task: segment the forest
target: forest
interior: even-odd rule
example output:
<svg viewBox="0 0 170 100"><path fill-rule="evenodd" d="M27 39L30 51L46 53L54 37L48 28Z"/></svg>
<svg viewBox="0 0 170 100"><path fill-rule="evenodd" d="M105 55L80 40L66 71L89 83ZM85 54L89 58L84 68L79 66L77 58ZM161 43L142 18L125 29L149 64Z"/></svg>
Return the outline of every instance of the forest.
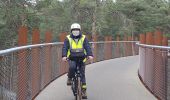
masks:
<svg viewBox="0 0 170 100"><path fill-rule="evenodd" d="M49 29L53 34L53 41L58 41L58 37L60 33L65 32L70 32L70 25L75 22L80 23L82 27L83 34L87 34L104 36L109 35L114 37L118 35L120 36L127 35L132 36L136 36L143 33L149 32L153 32L158 29L161 30L164 35L170 37L170 0L0 0L0 49L10 48L15 46L17 41L18 35L18 29L20 26L24 26L28 27L29 31L29 40L31 37L31 30L37 27L40 31L41 38L42 42L44 38L44 33Z"/></svg>

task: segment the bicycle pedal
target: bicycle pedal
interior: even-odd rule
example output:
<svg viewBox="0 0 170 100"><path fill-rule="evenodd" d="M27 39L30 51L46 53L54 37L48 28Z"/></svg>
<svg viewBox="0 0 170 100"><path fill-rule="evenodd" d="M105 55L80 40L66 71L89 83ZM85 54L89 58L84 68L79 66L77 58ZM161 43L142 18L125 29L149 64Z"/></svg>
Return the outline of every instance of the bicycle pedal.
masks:
<svg viewBox="0 0 170 100"><path fill-rule="evenodd" d="M73 95L75 96L78 95L74 93Z"/></svg>
<svg viewBox="0 0 170 100"><path fill-rule="evenodd" d="M82 96L82 99L88 99L87 96Z"/></svg>

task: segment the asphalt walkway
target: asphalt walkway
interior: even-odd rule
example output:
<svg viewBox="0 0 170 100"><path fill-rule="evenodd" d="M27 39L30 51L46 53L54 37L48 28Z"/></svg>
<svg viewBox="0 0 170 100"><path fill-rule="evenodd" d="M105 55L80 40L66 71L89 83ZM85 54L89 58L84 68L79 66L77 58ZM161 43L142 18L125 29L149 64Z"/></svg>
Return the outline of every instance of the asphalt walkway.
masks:
<svg viewBox="0 0 170 100"><path fill-rule="evenodd" d="M119 58L100 62L92 64L87 66L86 71L87 85L88 89L87 90L88 100L157 100L143 85L140 81L138 77L138 73L137 73L139 65L139 56L133 56L131 57ZM59 78L53 82L42 91L35 99L36 100L74 100L74 96L72 94L71 88L67 86L66 85L66 79L67 79L66 75L63 75L63 76Z"/></svg>

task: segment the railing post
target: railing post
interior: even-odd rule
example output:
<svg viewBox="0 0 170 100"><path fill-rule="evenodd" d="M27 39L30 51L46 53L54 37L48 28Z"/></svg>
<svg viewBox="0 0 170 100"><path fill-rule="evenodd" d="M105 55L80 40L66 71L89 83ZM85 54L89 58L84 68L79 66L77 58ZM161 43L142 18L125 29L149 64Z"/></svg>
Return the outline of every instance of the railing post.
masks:
<svg viewBox="0 0 170 100"><path fill-rule="evenodd" d="M145 60L146 56L145 58L146 54L145 53L145 48L139 47L139 51L140 61L139 73L141 77L143 80L144 82L145 76L144 78L145 74L145 62L146 64ZM146 42L146 36L143 32L141 35L140 33L140 44L145 44Z"/></svg>
<svg viewBox="0 0 170 100"><path fill-rule="evenodd" d="M129 43L125 42L123 48L124 46L124 55L122 56L127 56L128 54L128 44ZM124 39L122 40L127 41L128 41L128 39L127 35L124 35Z"/></svg>
<svg viewBox="0 0 170 100"><path fill-rule="evenodd" d="M19 46L23 46L27 44L27 34L28 30L26 26L21 26L20 28L19 26L18 33L18 44Z"/></svg>
<svg viewBox="0 0 170 100"><path fill-rule="evenodd" d="M145 44L146 42L145 34L140 34L140 44Z"/></svg>
<svg viewBox="0 0 170 100"><path fill-rule="evenodd" d="M112 43L109 43L109 41L112 41L112 37L110 36L105 36L105 42L107 43L104 43L104 59L111 59L112 57Z"/></svg>
<svg viewBox="0 0 170 100"><path fill-rule="evenodd" d="M146 35L146 44L151 45L153 45L153 34L150 32L149 31Z"/></svg>
<svg viewBox="0 0 170 100"><path fill-rule="evenodd" d="M164 46L168 46L168 38L167 37L163 37L162 42L163 47Z"/></svg>
<svg viewBox="0 0 170 100"><path fill-rule="evenodd" d="M52 70L51 63L51 54L52 56L51 52L52 54L51 50L51 46L46 46L45 49L45 56L44 57L45 61L43 62L45 62L43 70L44 78L43 87L48 84L51 80L51 74ZM49 31L48 30L45 34L45 41L46 43L50 43L52 40L52 33Z"/></svg>
<svg viewBox="0 0 170 100"><path fill-rule="evenodd" d="M31 92L32 90L31 97L32 95L31 99L32 98L40 91L41 82L40 84L41 81L40 76L41 75L40 72L40 48L33 48L32 51L32 57L31 64L32 62L31 74L32 72L31 77L32 77L31 80L31 86L32 84L31 89L32 87ZM39 44L40 42L40 31L37 29L33 29L32 34L32 44Z"/></svg>
<svg viewBox="0 0 170 100"><path fill-rule="evenodd" d="M166 93L165 92L165 87L166 89L165 84L165 69L166 69L164 65L163 67L163 61L162 50L154 50L155 59L154 66L154 86L153 90L158 97L160 97L160 99L166 98L165 97ZM155 45L161 46L162 44L162 34L158 29L155 33L155 37L154 41Z"/></svg>
<svg viewBox="0 0 170 100"><path fill-rule="evenodd" d="M153 79L154 75L153 76L154 72L153 69L154 71L154 50L153 49L149 49L145 48L145 76L144 74L145 79L144 77L145 80L144 80L148 87L152 90L153 90L154 78ZM153 37L153 33L151 32L147 32L146 35L146 44L149 45L153 45L153 39L154 41Z"/></svg>
<svg viewBox="0 0 170 100"><path fill-rule="evenodd" d="M115 44L116 48L114 53L114 57L118 58L119 56L120 58L120 43L118 42L116 42L116 46ZM116 41L120 41L120 37L118 35L116 38Z"/></svg>
<svg viewBox="0 0 170 100"><path fill-rule="evenodd" d="M112 55L113 49L112 51L113 47L113 43L111 43L113 42L109 43L109 54L108 52L109 59L112 59ZM112 36L110 36L109 39L109 41L112 41Z"/></svg>
<svg viewBox="0 0 170 100"><path fill-rule="evenodd" d="M97 43L93 43L92 46L94 58L94 62L98 61L97 60ZM92 38L92 40L93 42L97 42L97 35L93 35Z"/></svg>
<svg viewBox="0 0 170 100"><path fill-rule="evenodd" d="M67 32L63 32L59 34L59 38L60 42L64 42L65 39L68 33Z"/></svg>
<svg viewBox="0 0 170 100"><path fill-rule="evenodd" d="M26 60L27 62L26 55L27 57L27 52L26 50L22 50L18 52L18 82L17 86L18 84L17 88L18 86L17 100L27 100L28 98L28 92L29 94L28 89L28 79L29 75L28 77L27 63ZM21 26L18 31L18 45L21 46L26 45L27 43L27 34L28 30L27 27L23 26Z"/></svg>
<svg viewBox="0 0 170 100"><path fill-rule="evenodd" d="M67 64L61 60L63 59L61 57L62 55L60 51L58 55L59 60L59 64L60 68L59 66L59 72L60 74L64 74L67 70ZM61 32L59 36L60 38L60 42L65 42L63 41L67 38L65 37L69 34L66 32L62 32L62 34Z"/></svg>
<svg viewBox="0 0 170 100"><path fill-rule="evenodd" d="M107 41L108 43L108 38L110 37L106 36L103 38L105 39L104 48L104 59L107 60L108 58L108 53L109 47L108 49L108 45Z"/></svg>
<svg viewBox="0 0 170 100"><path fill-rule="evenodd" d="M154 35L155 35L154 40L154 44L160 46L162 45L162 33L158 30L157 30Z"/></svg>
<svg viewBox="0 0 170 100"><path fill-rule="evenodd" d="M129 42L128 45L128 55L132 55L133 51L132 53L132 43ZM130 36L128 36L128 41L132 41L132 37Z"/></svg>

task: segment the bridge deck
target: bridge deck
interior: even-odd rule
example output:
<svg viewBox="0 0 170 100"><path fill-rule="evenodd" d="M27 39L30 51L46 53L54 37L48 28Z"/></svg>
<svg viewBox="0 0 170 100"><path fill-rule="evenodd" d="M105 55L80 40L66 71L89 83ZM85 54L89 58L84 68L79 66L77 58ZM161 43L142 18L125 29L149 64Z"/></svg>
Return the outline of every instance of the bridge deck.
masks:
<svg viewBox="0 0 170 100"><path fill-rule="evenodd" d="M139 63L139 56L134 56L132 57L118 58L116 59L99 62L94 64L88 65L86 69L87 84L88 90L87 88L88 100L156 100L156 99L143 85L140 81L137 74ZM59 78L52 83L43 90L35 99L36 100L74 100L70 87L66 86L66 75L63 75L63 76Z"/></svg>

